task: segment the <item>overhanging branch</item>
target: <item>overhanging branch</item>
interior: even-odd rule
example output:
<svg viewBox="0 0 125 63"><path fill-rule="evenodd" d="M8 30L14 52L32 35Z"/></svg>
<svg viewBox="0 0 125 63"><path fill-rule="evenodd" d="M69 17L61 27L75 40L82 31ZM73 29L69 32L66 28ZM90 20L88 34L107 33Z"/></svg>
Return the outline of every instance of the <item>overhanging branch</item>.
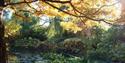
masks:
<svg viewBox="0 0 125 63"><path fill-rule="evenodd" d="M5 6L12 5L16 5L28 3L32 3L38 1L36 0L35 1L31 1L27 2L26 1L14 3L9 3L5 4Z"/></svg>
<svg viewBox="0 0 125 63"><path fill-rule="evenodd" d="M81 12L75 8L75 7L71 2L71 0L67 1L51 0L38 0L28 1L24 0L23 2L12 3L6 4L6 6L9 5L14 5L21 4L25 3L26 4L30 7L32 7L28 4L38 1L40 1L44 2L54 8L61 11L66 14L76 17L81 18L87 18L87 19L99 22L102 21L108 24L112 24L110 23L108 23L107 20L104 19L92 18ZM75 14L73 14L69 12L63 10L57 7L50 3L59 3L63 4L66 3L70 4L73 9L74 10L80 14L81 15ZM111 5L106 5L102 6L96 11L94 12L96 13L100 11L103 7L107 6L111 6L117 4L115 3Z"/></svg>
<svg viewBox="0 0 125 63"><path fill-rule="evenodd" d="M48 2L44 2L46 3L52 7L61 11L69 15L76 17L82 18L86 18L90 20L97 21L99 22L102 21L108 24L113 25L110 23L106 22L106 20L104 19L96 19L89 17L85 15L81 16L82 15L75 15L65 11L60 9L60 8L57 7L53 5Z"/></svg>
<svg viewBox="0 0 125 63"><path fill-rule="evenodd" d="M59 3L65 4L66 3L70 3L72 1L68 0L70 1L58 1L54 0L56 1L52 0L46 0L42 2L48 2Z"/></svg>

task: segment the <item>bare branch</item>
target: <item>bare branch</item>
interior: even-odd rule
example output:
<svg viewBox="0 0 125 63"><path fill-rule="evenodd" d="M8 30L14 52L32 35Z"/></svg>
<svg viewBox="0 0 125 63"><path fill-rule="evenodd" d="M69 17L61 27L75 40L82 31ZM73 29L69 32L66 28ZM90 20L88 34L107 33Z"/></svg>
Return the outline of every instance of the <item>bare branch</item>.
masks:
<svg viewBox="0 0 125 63"><path fill-rule="evenodd" d="M75 17L79 17L79 16L72 14L59 8L53 5L48 2L44 2L54 8L67 14Z"/></svg>
<svg viewBox="0 0 125 63"><path fill-rule="evenodd" d="M25 0L25 1L14 3L8 3L4 5L6 6L11 5L15 5L28 3L32 3L37 1L50 2L56 3L60 3L64 4L65 3L69 3L71 1L59 1L47 0L36 0L28 1L28 2Z"/></svg>
<svg viewBox="0 0 125 63"><path fill-rule="evenodd" d="M105 22L108 20L102 19L96 19L89 17L85 15L81 16L82 15L78 16L80 15L75 15L65 11L60 9L60 8L57 7L47 2L44 3L46 3L52 7L61 11L69 15L76 17L83 18L87 18L87 19L99 22L102 21L108 24L112 25L111 23Z"/></svg>
<svg viewBox="0 0 125 63"><path fill-rule="evenodd" d="M38 10L33 7L28 3L26 2L28 1L24 0L24 3L25 1L28 6L36 11Z"/></svg>
<svg viewBox="0 0 125 63"><path fill-rule="evenodd" d="M102 8L106 7L113 6L119 3L121 1L117 1L119 2L116 2L110 5L102 5L98 10L93 13L94 14L98 13Z"/></svg>
<svg viewBox="0 0 125 63"><path fill-rule="evenodd" d="M62 3L63 4L72 2L70 0L68 1L58 1L54 0L56 1L52 0L45 0L45 2L49 2L58 3Z"/></svg>
<svg viewBox="0 0 125 63"><path fill-rule="evenodd" d="M6 6L11 5L15 5L28 3L32 3L38 1L36 0L35 1L31 1L27 2L26 1L14 3L8 3L4 5Z"/></svg>
<svg viewBox="0 0 125 63"><path fill-rule="evenodd" d="M27 18L16 13L15 14L15 15L24 19Z"/></svg>

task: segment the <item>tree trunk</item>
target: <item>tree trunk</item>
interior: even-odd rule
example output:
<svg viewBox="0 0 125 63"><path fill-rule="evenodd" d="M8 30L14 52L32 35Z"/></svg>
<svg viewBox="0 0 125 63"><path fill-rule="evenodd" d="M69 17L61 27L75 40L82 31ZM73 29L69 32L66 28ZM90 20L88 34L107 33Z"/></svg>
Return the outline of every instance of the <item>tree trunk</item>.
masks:
<svg viewBox="0 0 125 63"><path fill-rule="evenodd" d="M6 63L6 56L7 58L6 53L6 43L4 41L4 24L3 26L1 19L0 22L0 63Z"/></svg>
<svg viewBox="0 0 125 63"><path fill-rule="evenodd" d="M4 25L1 18L3 17L1 17L0 18L0 63L7 63L7 59L5 58L7 58L6 49L6 43L4 41ZM0 0L0 7L4 8L5 5L3 4L5 3L4 0ZM0 11L2 11L1 9ZM1 15L0 13L0 17Z"/></svg>

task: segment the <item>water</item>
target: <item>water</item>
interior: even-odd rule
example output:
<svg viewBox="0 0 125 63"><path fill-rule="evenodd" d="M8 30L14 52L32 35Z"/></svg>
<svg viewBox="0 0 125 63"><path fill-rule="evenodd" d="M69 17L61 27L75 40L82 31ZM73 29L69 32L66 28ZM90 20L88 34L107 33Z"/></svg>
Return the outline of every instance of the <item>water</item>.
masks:
<svg viewBox="0 0 125 63"><path fill-rule="evenodd" d="M7 62L10 63L47 63L47 60L43 59L43 58L40 54L32 53L18 53L20 52L17 53L16 51L15 56L16 57L10 57L9 61Z"/></svg>

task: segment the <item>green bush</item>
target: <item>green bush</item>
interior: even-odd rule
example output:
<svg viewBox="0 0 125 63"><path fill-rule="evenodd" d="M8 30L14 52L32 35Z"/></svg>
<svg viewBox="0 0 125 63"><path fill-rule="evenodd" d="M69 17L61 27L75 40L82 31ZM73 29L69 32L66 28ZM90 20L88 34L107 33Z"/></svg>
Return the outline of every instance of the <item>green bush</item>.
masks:
<svg viewBox="0 0 125 63"><path fill-rule="evenodd" d="M61 19L60 17L55 17L51 19L51 22L48 28L46 33L47 37L47 40L50 42L54 42L52 43L57 42L61 39L63 33L63 29L60 25Z"/></svg>
<svg viewBox="0 0 125 63"><path fill-rule="evenodd" d="M47 37L45 33L47 30L46 28L42 27L34 27L32 31L31 30L31 34L29 34L30 37L38 39L42 41L47 40Z"/></svg>
<svg viewBox="0 0 125 63"><path fill-rule="evenodd" d="M48 60L48 63L85 63L81 60L83 59L79 57L74 57L76 56L72 57L67 57L62 54L52 53L43 53L45 54L42 53L43 58Z"/></svg>
<svg viewBox="0 0 125 63"><path fill-rule="evenodd" d="M81 39L77 38L68 38L70 39L66 39L62 42L58 43L57 53L58 51L58 53L62 53L66 55L72 55L79 56L84 54L85 50L85 46L83 42L82 43Z"/></svg>
<svg viewBox="0 0 125 63"><path fill-rule="evenodd" d="M85 57L81 57L73 56L72 55L68 56L68 57L62 54L52 53L42 53L41 56L46 60L48 60L48 63L111 63L111 61L107 61L99 59L98 60L95 56L95 59L90 59L92 58L86 59Z"/></svg>
<svg viewBox="0 0 125 63"><path fill-rule="evenodd" d="M21 36L18 38L21 38L26 37L26 38L30 37L38 39L42 41L47 40L47 37L45 33L47 29L43 27L36 27L38 26L34 27L31 29L26 31L24 30L26 32L22 32Z"/></svg>
<svg viewBox="0 0 125 63"><path fill-rule="evenodd" d="M20 61L18 57L13 55L8 55L8 62L11 63L20 63Z"/></svg>
<svg viewBox="0 0 125 63"><path fill-rule="evenodd" d="M117 60L120 61L118 60L123 61L125 60L125 49L124 51L125 47L123 47L123 43L124 45L125 43L120 42L118 39L118 37L124 32L118 28L113 27L111 28L107 31L103 30L102 28L96 27L93 31L92 29L93 35L88 39L87 40L84 44L88 45L87 46L86 51L86 56L84 56L88 59L86 60L97 60L101 61L99 60L103 61L102 60L107 62L110 63L111 63L111 61Z"/></svg>
<svg viewBox="0 0 125 63"><path fill-rule="evenodd" d="M41 43L41 41L40 40L29 37L30 38L26 38L20 39L15 40L14 46L17 47L21 46L22 47L35 47L35 48L39 46Z"/></svg>

